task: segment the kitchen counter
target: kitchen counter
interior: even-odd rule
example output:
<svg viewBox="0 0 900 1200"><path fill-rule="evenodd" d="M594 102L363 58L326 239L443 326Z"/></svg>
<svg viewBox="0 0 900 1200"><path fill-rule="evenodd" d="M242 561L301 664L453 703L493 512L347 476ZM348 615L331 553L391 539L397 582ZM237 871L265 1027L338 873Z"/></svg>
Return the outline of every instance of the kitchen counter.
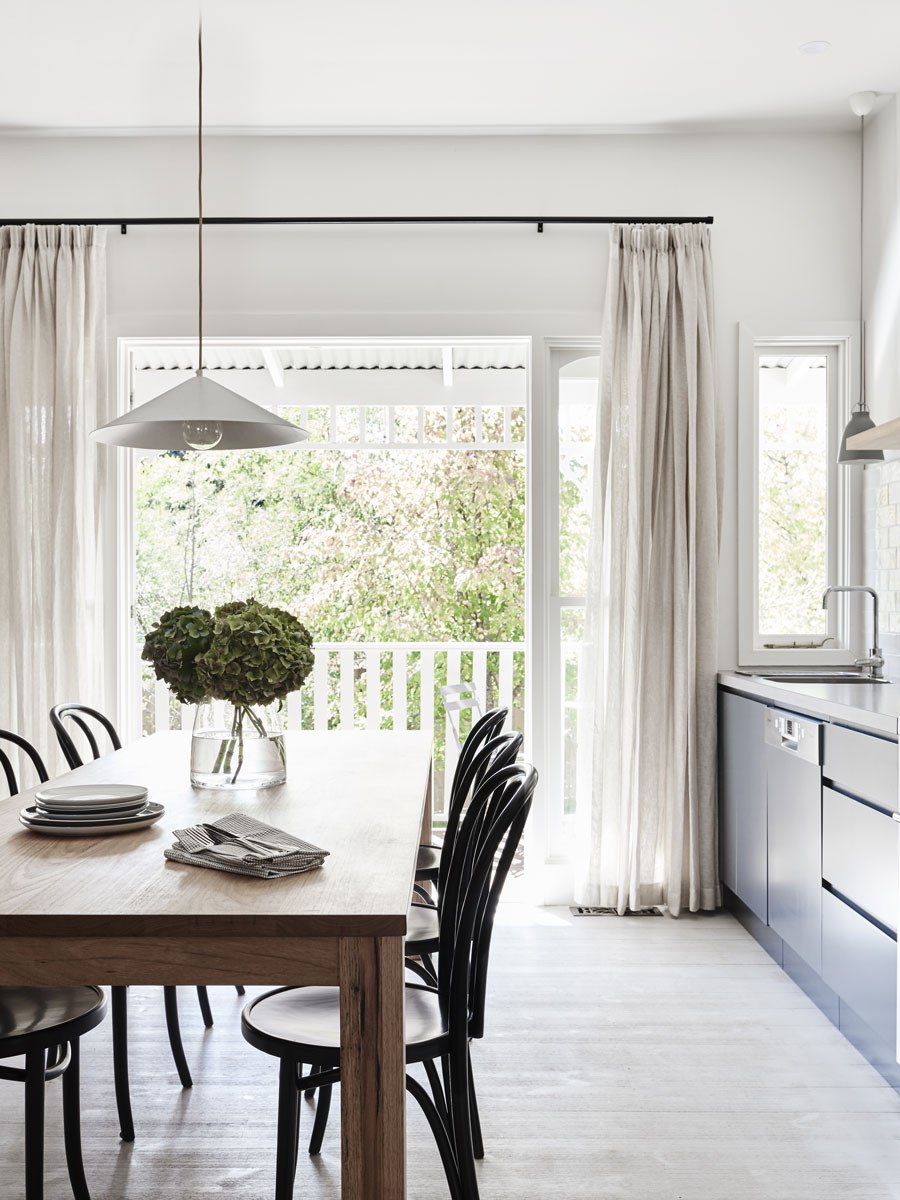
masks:
<svg viewBox="0 0 900 1200"><path fill-rule="evenodd" d="M897 740L900 727L900 683L791 683L742 674L735 671L723 671L718 674L718 684L733 691L798 713L817 717Z"/></svg>

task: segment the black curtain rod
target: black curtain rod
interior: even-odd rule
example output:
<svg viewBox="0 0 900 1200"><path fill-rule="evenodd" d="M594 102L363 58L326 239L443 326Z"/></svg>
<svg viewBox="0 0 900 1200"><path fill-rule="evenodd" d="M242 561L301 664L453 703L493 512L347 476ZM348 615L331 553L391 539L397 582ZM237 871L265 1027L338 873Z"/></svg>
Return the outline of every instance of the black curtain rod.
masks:
<svg viewBox="0 0 900 1200"><path fill-rule="evenodd" d="M439 225L510 224L536 225L537 232L542 233L545 225L672 224L713 224L713 216L699 217L531 216L436 216L330 216L326 217L306 216L280 217L253 216L243 217L203 217L203 225L408 225L431 224ZM92 225L119 226L121 233L125 234L129 225L140 226L194 226L198 224L198 217L149 217L145 218L59 219L0 219L0 225Z"/></svg>

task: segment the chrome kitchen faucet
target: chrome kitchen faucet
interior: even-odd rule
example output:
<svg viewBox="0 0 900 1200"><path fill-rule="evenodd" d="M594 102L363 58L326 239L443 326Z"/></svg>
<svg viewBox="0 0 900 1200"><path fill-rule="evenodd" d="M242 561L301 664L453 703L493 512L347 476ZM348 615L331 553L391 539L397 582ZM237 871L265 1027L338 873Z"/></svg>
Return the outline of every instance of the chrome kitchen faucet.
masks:
<svg viewBox="0 0 900 1200"><path fill-rule="evenodd" d="M822 608L827 610L828 596L833 593L846 593L859 592L868 593L873 598L873 646L867 657L856 660L854 665L861 668L868 668L870 677L874 679L882 679L882 671L884 664L884 659L879 644L879 602L878 595L875 589L866 585L839 585L826 588L822 600Z"/></svg>

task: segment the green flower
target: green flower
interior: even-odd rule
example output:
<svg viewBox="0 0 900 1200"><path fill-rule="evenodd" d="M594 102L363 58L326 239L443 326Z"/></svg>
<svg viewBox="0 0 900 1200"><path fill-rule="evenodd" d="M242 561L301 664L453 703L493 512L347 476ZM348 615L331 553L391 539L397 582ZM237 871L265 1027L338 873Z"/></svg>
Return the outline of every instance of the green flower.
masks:
<svg viewBox="0 0 900 1200"><path fill-rule="evenodd" d="M141 657L153 665L157 679L163 680L181 704L200 703L207 695L197 676L196 659L209 648L213 635L213 617L207 610L196 607L176 607L163 614L155 627L148 632Z"/></svg>
<svg viewBox="0 0 900 1200"><path fill-rule="evenodd" d="M198 683L206 695L225 700L237 706L265 705L284 698L301 687L313 668L312 638L308 629L293 615L283 610L261 604L252 598L223 605L215 610L212 638L195 663Z"/></svg>

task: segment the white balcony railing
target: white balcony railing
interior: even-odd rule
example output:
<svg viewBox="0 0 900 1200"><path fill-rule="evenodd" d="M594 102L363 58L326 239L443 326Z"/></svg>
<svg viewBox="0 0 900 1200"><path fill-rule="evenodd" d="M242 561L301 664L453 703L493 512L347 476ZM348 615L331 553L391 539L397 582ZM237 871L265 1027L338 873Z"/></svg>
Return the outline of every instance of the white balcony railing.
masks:
<svg viewBox="0 0 900 1200"><path fill-rule="evenodd" d="M524 705L524 643L512 642L446 643L400 642L396 643L317 643L313 673L304 688L287 699L287 729L354 729L433 730L435 742L435 812L443 813L458 753L450 715L445 712L439 687L460 682L473 682L482 707L505 706L510 710L512 727L521 728ZM177 704L164 684L145 675L144 732L176 728L191 729L194 708Z"/></svg>

